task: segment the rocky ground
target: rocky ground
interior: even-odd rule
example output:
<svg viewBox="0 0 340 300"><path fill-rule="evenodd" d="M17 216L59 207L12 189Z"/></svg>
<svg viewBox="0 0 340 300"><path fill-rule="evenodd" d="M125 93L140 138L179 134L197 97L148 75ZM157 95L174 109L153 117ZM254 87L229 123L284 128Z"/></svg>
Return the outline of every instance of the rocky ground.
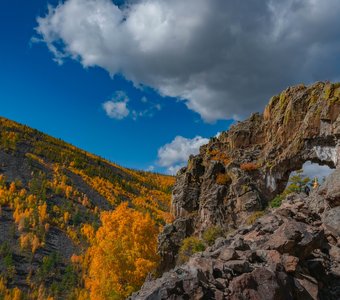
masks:
<svg viewBox="0 0 340 300"><path fill-rule="evenodd" d="M242 226L225 238L218 238L213 245L201 253L194 254L187 263L181 265L166 273L159 279L147 281L139 292L133 295L131 299L137 300L144 299L244 299L269 300L292 299L340 299L340 169L337 169L326 181L322 186L315 190L308 196L304 194L290 194L277 209L270 209L266 215L256 220L252 225Z"/></svg>

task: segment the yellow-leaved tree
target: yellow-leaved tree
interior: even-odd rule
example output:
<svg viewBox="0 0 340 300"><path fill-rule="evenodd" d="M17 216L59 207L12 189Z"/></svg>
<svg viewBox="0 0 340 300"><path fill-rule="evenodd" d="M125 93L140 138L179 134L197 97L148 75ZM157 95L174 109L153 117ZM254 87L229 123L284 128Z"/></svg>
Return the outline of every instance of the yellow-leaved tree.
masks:
<svg viewBox="0 0 340 300"><path fill-rule="evenodd" d="M143 283L147 274L156 268L159 258L157 254L157 237L159 229L151 218L149 214L144 214L128 207L128 203L122 203L114 211L102 213L101 218L102 225L98 230L92 245L87 252L88 269L85 279L86 288L90 291L91 300L116 299L124 299L134 291L138 290Z"/></svg>

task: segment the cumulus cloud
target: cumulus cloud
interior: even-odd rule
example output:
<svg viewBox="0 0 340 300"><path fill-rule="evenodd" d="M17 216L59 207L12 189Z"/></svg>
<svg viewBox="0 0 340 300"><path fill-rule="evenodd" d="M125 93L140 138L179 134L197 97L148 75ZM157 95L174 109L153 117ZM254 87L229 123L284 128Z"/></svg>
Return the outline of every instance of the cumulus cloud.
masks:
<svg viewBox="0 0 340 300"><path fill-rule="evenodd" d="M141 117L152 117L156 111L161 110L161 105L150 101L146 97L142 97L141 100L142 103L149 106L147 108L140 110L133 109L129 109L128 104L130 100L124 91L117 91L112 99L107 101L102 104L102 107L106 113L109 117L114 119L121 120L127 117L131 117L134 121Z"/></svg>
<svg viewBox="0 0 340 300"><path fill-rule="evenodd" d="M271 95L292 84L327 79L331 80L340 79L340 19L338 15L340 8L340 0L268 0L246 1L220 0L149 0L129 1L124 5L117 6L110 0L66 0L55 7L50 6L47 14L37 19L37 37L45 42L57 61L61 63L67 58L78 60L84 67L98 66L105 69L112 75L120 73L137 86L146 85L155 89L162 95L175 97L184 101L188 108L198 113L207 121L231 118L237 119L246 116L252 111L261 110Z"/></svg>
<svg viewBox="0 0 340 300"><path fill-rule="evenodd" d="M118 92L117 92L114 98L114 99L107 101L102 104L102 106L106 113L109 117L114 119L121 120L127 117L130 113L129 108L128 110L127 104L129 100L127 96L124 92L120 91Z"/></svg>
<svg viewBox="0 0 340 300"><path fill-rule="evenodd" d="M192 139L185 138L181 136L176 136L173 141L161 147L158 151L158 165L162 167L166 167L169 174L175 174L179 169L185 165L190 155L195 155L199 153L199 148L203 145L209 142L209 139L198 136Z"/></svg>

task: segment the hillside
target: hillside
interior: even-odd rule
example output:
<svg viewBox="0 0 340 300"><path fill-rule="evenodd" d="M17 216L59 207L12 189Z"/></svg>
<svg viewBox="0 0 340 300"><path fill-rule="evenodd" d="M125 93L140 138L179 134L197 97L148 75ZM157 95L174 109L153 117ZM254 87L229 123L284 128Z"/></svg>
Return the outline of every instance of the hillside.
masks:
<svg viewBox="0 0 340 300"><path fill-rule="evenodd" d="M200 153L189 158L188 165L179 171L176 178L126 169L29 128L1 118L0 181L0 299L122 299L132 295L130 299L252 299L256 300L317 299L340 299L340 293L340 83L318 82L309 86L300 85L288 88L272 98L262 114L256 113L243 122L239 122L200 148ZM303 188L286 188L291 173L300 169L307 160L335 169L322 186L316 188L308 195Z"/></svg>
<svg viewBox="0 0 340 300"><path fill-rule="evenodd" d="M175 181L172 177L128 169L122 167L37 131L4 118L0 118L0 299L69 299L88 299L89 291L95 295L104 291L94 282L108 275L99 273L105 271L104 261L93 261L93 255L98 255L98 248L112 247L112 240L123 241L122 247L113 254L118 254L128 252L133 261L127 257L124 262L126 269L130 268L132 273L125 274L124 282L118 284L113 280L108 290L115 291L117 298L123 297L140 286L148 272L156 268L157 263L156 244L159 228L172 219L169 211L171 187ZM148 230L150 249L134 249L145 233L134 229L128 226L141 226ZM138 269L134 262L143 258L149 267ZM119 228L122 216L127 220L131 222L124 227L131 232Z"/></svg>
<svg viewBox="0 0 340 300"><path fill-rule="evenodd" d="M161 267L164 273L162 277L154 281L147 281L139 293L135 294L131 299L265 299L269 300L298 299L340 299L340 271L340 167L340 83L318 82L310 86L300 85L288 88L272 98L262 114L256 113L246 120L235 124L229 130L210 140L208 144L201 147L198 155L190 157L188 164L177 173L172 198L171 209L175 216L174 223L166 225L159 239L159 249L162 259ZM321 187L315 188L309 197L300 189L285 191L291 172L299 170L307 160L336 169Z"/></svg>

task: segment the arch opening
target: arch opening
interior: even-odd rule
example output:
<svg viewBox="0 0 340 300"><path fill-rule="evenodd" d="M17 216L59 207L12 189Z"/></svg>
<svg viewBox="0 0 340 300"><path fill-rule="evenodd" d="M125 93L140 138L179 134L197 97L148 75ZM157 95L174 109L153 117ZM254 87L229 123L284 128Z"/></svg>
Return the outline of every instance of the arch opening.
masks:
<svg viewBox="0 0 340 300"><path fill-rule="evenodd" d="M323 163L319 161L313 161L315 162L309 160L304 163L301 168L290 172L289 178L286 185L286 189L299 178L305 187L310 190L318 186L323 183L326 179L336 168L332 165L327 163Z"/></svg>

